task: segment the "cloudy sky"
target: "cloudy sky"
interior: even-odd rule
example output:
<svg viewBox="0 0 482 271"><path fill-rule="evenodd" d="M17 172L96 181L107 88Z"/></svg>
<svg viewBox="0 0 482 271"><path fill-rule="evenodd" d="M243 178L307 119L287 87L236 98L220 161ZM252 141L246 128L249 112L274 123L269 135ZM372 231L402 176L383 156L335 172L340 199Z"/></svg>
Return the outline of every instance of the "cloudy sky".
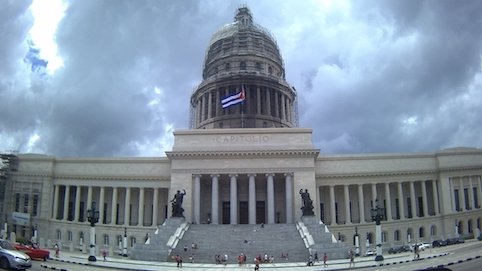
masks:
<svg viewBox="0 0 482 271"><path fill-rule="evenodd" d="M173 146L173 130L188 128L189 100L191 92L201 81L202 66L208 42L214 32L225 24L232 22L237 6L247 2L256 23L269 29L276 38L285 62L287 81L296 88L299 95L300 127L313 128L313 144L325 154L362 153L429 152L459 146L482 148L482 1L422 1L418 0L398 1L295 1L285 0L236 1L216 0L148 1L80 0L76 1L2 0L0 6L0 152L12 150L66 157L161 156Z"/></svg>

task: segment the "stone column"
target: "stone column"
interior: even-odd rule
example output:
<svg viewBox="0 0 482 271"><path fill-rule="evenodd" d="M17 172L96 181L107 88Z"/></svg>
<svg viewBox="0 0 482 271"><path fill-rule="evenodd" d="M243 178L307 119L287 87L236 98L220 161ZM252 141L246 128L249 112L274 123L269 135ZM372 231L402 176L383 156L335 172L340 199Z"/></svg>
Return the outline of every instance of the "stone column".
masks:
<svg viewBox="0 0 482 271"><path fill-rule="evenodd" d="M124 226L126 226L130 225L130 205L131 189L130 187L126 187L125 205L124 208L125 208L124 219Z"/></svg>
<svg viewBox="0 0 482 271"><path fill-rule="evenodd" d="M270 90L268 86L266 89L266 111L265 115L272 116L271 113L271 107Z"/></svg>
<svg viewBox="0 0 482 271"><path fill-rule="evenodd" d="M473 185L471 177L468 177L469 185L469 204L470 209L475 209L474 200Z"/></svg>
<svg viewBox="0 0 482 271"><path fill-rule="evenodd" d="M218 179L220 175L218 174L213 174L211 175L212 181L212 202L211 206L212 210L211 212L212 214L212 223L215 224L219 224L219 181Z"/></svg>
<svg viewBox="0 0 482 271"><path fill-rule="evenodd" d="M112 196L111 217L110 225L114 225L116 224L117 212L117 199L118 189L117 187L113 187Z"/></svg>
<svg viewBox="0 0 482 271"><path fill-rule="evenodd" d="M276 90L272 91L274 92L274 98L275 108L274 117L278 118L280 117L279 114L279 96L277 91Z"/></svg>
<svg viewBox="0 0 482 271"><path fill-rule="evenodd" d="M286 173L284 174L285 178L285 183L286 195L285 199L286 205L286 223L293 223L293 193L292 176L294 175L291 171L290 173Z"/></svg>
<svg viewBox="0 0 482 271"><path fill-rule="evenodd" d="M204 121L205 117L204 116L205 108L204 110L205 106L205 94L202 94L201 97L201 105L200 112L201 110L200 115L200 123Z"/></svg>
<svg viewBox="0 0 482 271"><path fill-rule="evenodd" d="M345 209L346 224L352 224L351 222L351 218L350 213L351 215L349 203L350 202L349 195L349 186L347 185L343 185L344 189L344 193Z"/></svg>
<svg viewBox="0 0 482 271"><path fill-rule="evenodd" d="M459 206L460 206L462 211L466 211L467 209L465 203L465 197L463 192L464 188L463 182L463 178L458 178L459 182L459 187L458 191L459 199Z"/></svg>
<svg viewBox="0 0 482 271"><path fill-rule="evenodd" d="M52 217L54 220L58 219L58 214L59 196L59 185L57 184L54 189L54 205Z"/></svg>
<svg viewBox="0 0 482 271"><path fill-rule="evenodd" d="M363 188L363 184L358 184L358 191L359 209L360 223L366 223L365 219L364 206L364 201Z"/></svg>
<svg viewBox="0 0 482 271"><path fill-rule="evenodd" d="M420 214L421 217L427 217L429 216L428 211L427 194L425 181L423 179L421 182L422 191L422 195L423 207L424 214Z"/></svg>
<svg viewBox="0 0 482 271"><path fill-rule="evenodd" d="M286 115L285 96L283 93L281 96L281 110L282 116L281 114L281 119L286 121L287 119L286 120Z"/></svg>
<svg viewBox="0 0 482 271"><path fill-rule="evenodd" d="M237 179L238 175L236 174L229 174L230 180L230 224L237 224Z"/></svg>
<svg viewBox="0 0 482 271"><path fill-rule="evenodd" d="M272 173L268 173L267 175L266 173L267 181L267 205L268 209L267 211L268 217L267 222L268 220L268 224L274 224L275 222L275 216L274 197L274 179L273 181L274 174Z"/></svg>
<svg viewBox="0 0 482 271"><path fill-rule="evenodd" d="M91 186L88 187L87 200L86 205L87 209L91 209L92 207L92 203L93 191L93 187Z"/></svg>
<svg viewBox="0 0 482 271"><path fill-rule="evenodd" d="M439 213L438 196L436 180L432 180L433 196L434 211L434 215L438 215Z"/></svg>
<svg viewBox="0 0 482 271"><path fill-rule="evenodd" d="M402 182L397 182L398 193L399 201L399 206L400 218L401 220L405 219L404 204L403 191Z"/></svg>
<svg viewBox="0 0 482 271"><path fill-rule="evenodd" d="M80 205L81 191L82 187L80 186L76 186L75 202L74 215L74 220L75 222L79 222L80 210Z"/></svg>
<svg viewBox="0 0 482 271"><path fill-rule="evenodd" d="M193 202L194 222L199 223L201 223L200 207L201 203L200 196L201 198L200 191L200 178L203 176L199 174L193 174L194 180L194 187Z"/></svg>
<svg viewBox="0 0 482 271"><path fill-rule="evenodd" d="M201 112L202 102L200 98L197 102L196 112L197 110L196 119L196 125L200 123L201 121L202 115L201 117Z"/></svg>
<svg viewBox="0 0 482 271"><path fill-rule="evenodd" d="M153 188L153 209L152 222L152 226L158 226L158 214L159 196L159 188Z"/></svg>
<svg viewBox="0 0 482 271"><path fill-rule="evenodd" d="M479 206L475 206L475 208L480 209L482 204L481 205L482 195L482 189L480 181L479 176L472 176L471 179L476 182L476 187L477 201L477 205Z"/></svg>
<svg viewBox="0 0 482 271"><path fill-rule="evenodd" d="M410 181L409 183L410 187L411 205L412 218L414 218L418 217L417 213L416 212L416 205L415 194L414 185L414 181Z"/></svg>
<svg viewBox="0 0 482 271"><path fill-rule="evenodd" d="M336 216L335 202L335 198L334 185L329 185L330 198L330 202L331 218L331 225L337 225Z"/></svg>
<svg viewBox="0 0 482 271"><path fill-rule="evenodd" d="M385 191L386 203L386 207L387 221L391 221L393 220L391 210L391 203L390 186L389 188L390 184L391 183L385 182Z"/></svg>
<svg viewBox="0 0 482 271"><path fill-rule="evenodd" d="M99 217L99 222L97 223L103 224L104 218L104 210L105 192L105 188L103 185L101 188L100 186L99 204L98 203Z"/></svg>
<svg viewBox="0 0 482 271"><path fill-rule="evenodd" d="M256 114L262 114L261 105L261 98L260 91L261 91L259 86L256 87L257 103L257 110Z"/></svg>
<svg viewBox="0 0 482 271"><path fill-rule="evenodd" d="M207 102L208 110L208 114L207 118L212 118L212 90L209 90L208 97L208 104Z"/></svg>
<svg viewBox="0 0 482 271"><path fill-rule="evenodd" d="M66 185L65 187L64 200L64 204L63 215L62 219L63 221L67 221L68 217L68 210L70 198L70 185Z"/></svg>
<svg viewBox="0 0 482 271"><path fill-rule="evenodd" d="M247 175L249 179L249 196L248 200L249 214L249 224L256 224L256 195L255 178L257 175L253 173L249 173L251 174L247 174Z"/></svg>
<svg viewBox="0 0 482 271"><path fill-rule="evenodd" d="M139 188L139 192L138 211L138 218L137 225L139 226L143 226L144 222L144 199L145 189L146 188L143 187Z"/></svg>

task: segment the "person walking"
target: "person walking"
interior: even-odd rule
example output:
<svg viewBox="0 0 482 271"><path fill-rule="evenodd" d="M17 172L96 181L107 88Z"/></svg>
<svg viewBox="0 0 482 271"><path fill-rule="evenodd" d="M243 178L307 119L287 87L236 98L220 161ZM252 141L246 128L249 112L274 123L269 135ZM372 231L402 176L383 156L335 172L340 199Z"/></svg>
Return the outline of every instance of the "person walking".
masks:
<svg viewBox="0 0 482 271"><path fill-rule="evenodd" d="M354 250L350 250L349 254L351 255L349 255L350 259L350 263L349 267L352 267L353 264L353 267L355 267L355 263L354 261L355 255L353 251Z"/></svg>
<svg viewBox="0 0 482 271"><path fill-rule="evenodd" d="M58 259L59 255L59 248L58 244L55 244L54 248L55 250L55 257L57 257Z"/></svg>
<svg viewBox="0 0 482 271"><path fill-rule="evenodd" d="M328 258L326 253L325 252L323 257L324 267L328 267L328 266L327 262Z"/></svg>
<svg viewBox="0 0 482 271"><path fill-rule="evenodd" d="M107 257L107 253L106 249L104 249L102 254L103 256L104 263L106 260L107 262L106 255Z"/></svg>

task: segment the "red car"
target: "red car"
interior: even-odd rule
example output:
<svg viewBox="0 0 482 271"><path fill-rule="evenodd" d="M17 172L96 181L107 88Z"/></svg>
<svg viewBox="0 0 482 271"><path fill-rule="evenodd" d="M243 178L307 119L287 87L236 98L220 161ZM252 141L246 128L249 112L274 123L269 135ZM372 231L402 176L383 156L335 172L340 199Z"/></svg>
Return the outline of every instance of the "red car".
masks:
<svg viewBox="0 0 482 271"><path fill-rule="evenodd" d="M40 249L37 244L29 245L25 245L13 244L14 247L18 250L28 255L33 259L43 259L45 262L50 256L50 251L48 250Z"/></svg>

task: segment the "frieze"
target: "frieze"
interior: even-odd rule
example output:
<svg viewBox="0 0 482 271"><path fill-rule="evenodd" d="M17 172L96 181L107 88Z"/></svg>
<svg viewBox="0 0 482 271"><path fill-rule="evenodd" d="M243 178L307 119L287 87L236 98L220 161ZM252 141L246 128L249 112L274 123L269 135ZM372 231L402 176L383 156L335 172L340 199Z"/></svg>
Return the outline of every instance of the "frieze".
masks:
<svg viewBox="0 0 482 271"><path fill-rule="evenodd" d="M250 150L244 151L184 151L166 152L167 157L195 157L218 156L266 156L281 155L285 156L292 155L306 155L315 157L319 155L320 149L309 149L305 150L256 150L248 151Z"/></svg>
<svg viewBox="0 0 482 271"><path fill-rule="evenodd" d="M220 144L227 143L265 143L270 141L271 137L267 135L220 135L213 138L217 143L222 143Z"/></svg>

